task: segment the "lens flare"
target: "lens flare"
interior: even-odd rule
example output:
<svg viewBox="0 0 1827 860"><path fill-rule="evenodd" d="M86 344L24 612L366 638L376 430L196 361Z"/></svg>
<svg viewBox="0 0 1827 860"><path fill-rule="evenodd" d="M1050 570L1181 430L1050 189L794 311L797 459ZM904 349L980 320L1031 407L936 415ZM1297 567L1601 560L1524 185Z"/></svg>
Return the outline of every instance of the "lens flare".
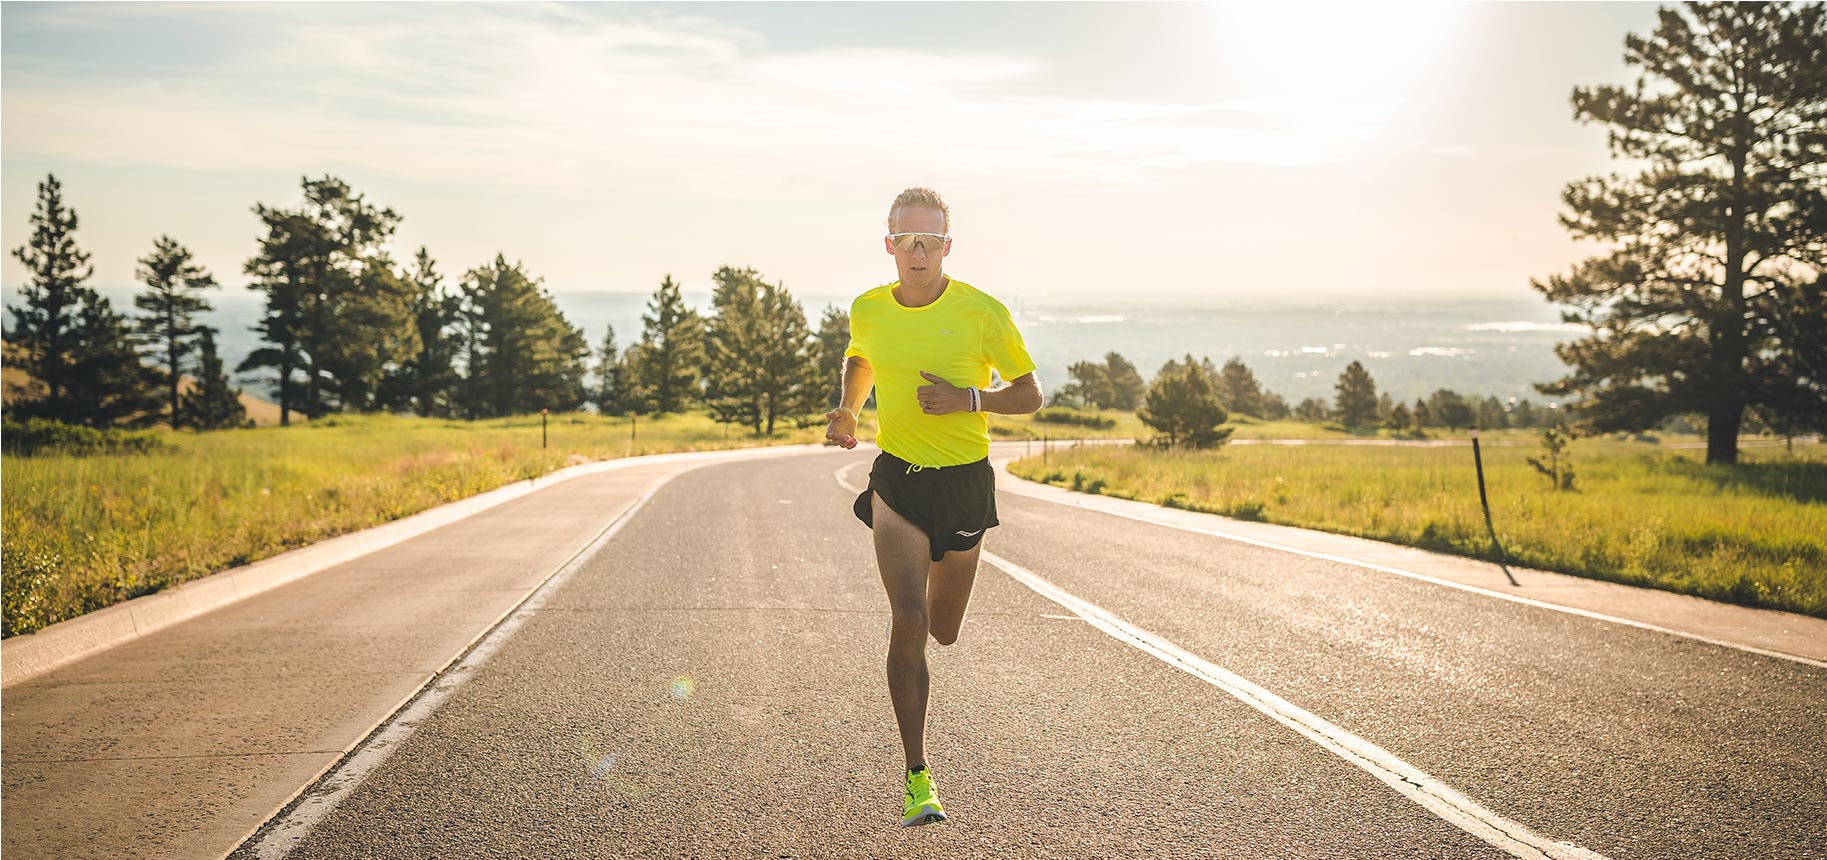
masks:
<svg viewBox="0 0 1827 860"><path fill-rule="evenodd" d="M682 701L687 701L695 694L697 683L695 678L687 674L675 677L671 682L670 693L675 700Z"/></svg>
<svg viewBox="0 0 1827 860"><path fill-rule="evenodd" d="M578 751L581 761L591 778L607 785L628 796L639 796L646 793L648 789L617 772L616 769L624 757L617 751L602 751L589 738L580 736Z"/></svg>

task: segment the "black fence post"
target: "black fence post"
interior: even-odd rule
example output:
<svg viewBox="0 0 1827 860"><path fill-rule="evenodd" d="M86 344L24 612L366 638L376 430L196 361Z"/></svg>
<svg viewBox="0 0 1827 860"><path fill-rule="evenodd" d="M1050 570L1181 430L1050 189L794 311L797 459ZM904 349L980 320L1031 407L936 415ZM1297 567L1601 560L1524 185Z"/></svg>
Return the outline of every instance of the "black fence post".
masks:
<svg viewBox="0 0 1827 860"><path fill-rule="evenodd" d="M1492 543L1497 555L1497 562L1513 586L1519 585L1505 563L1505 553L1496 535L1487 496L1483 471L1478 428L1474 423L1470 430L1481 504Z"/></svg>

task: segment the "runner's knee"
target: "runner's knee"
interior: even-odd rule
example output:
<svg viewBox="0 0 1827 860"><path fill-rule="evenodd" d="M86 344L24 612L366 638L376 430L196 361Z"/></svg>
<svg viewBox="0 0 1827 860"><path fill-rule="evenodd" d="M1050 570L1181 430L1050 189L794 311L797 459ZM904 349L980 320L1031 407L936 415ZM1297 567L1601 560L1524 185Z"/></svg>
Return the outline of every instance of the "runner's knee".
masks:
<svg viewBox="0 0 1827 860"><path fill-rule="evenodd" d="M898 634L911 635L916 632L922 638L927 635L930 628L930 616L924 609L916 607L895 607L892 611L892 619L893 631Z"/></svg>

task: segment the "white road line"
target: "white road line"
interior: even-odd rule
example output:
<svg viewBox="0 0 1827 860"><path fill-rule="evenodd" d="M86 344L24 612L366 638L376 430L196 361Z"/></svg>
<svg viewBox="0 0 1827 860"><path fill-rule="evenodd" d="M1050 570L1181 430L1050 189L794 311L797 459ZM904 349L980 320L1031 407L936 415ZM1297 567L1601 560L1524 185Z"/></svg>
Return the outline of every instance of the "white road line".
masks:
<svg viewBox="0 0 1827 860"><path fill-rule="evenodd" d="M1087 622L1115 638L1207 682L1302 735L1351 764L1356 765L1447 822L1515 857L1560 860L1605 860L1601 855L1570 843L1553 841L1489 810L1381 748L1164 639L1121 620L1101 608L1067 592L1038 575L986 550L980 556L1029 588L1068 609Z"/></svg>
<svg viewBox="0 0 1827 860"><path fill-rule="evenodd" d="M859 494L867 487L856 485L847 479L846 473L862 466L870 465L870 461L859 461L845 464L834 472L834 476L838 484L851 492Z"/></svg>
<svg viewBox="0 0 1827 860"><path fill-rule="evenodd" d="M1265 548L1387 573L1511 602L1656 632L1759 655L1827 669L1827 662L1793 654L1732 642L1625 618L1515 595L1343 556L1306 550L1262 540L1137 514L1086 506L1037 494L1014 491L1029 498L1074 508L1249 544Z"/></svg>
<svg viewBox="0 0 1827 860"><path fill-rule="evenodd" d="M284 816L276 820L253 848L260 860L278 860L288 855L322 818L334 809L390 756L392 752L458 688L486 663L529 617L529 611L537 609L569 578L591 560L656 492L681 471L660 477L612 522L510 611L455 665L438 676L408 704L390 718L326 776L308 790Z"/></svg>

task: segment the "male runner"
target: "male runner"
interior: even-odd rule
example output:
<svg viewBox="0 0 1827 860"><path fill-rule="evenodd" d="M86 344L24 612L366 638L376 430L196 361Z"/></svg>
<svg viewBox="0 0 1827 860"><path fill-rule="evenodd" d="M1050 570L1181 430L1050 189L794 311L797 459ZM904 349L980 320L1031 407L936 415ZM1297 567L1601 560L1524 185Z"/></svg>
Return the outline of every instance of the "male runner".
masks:
<svg viewBox="0 0 1827 860"><path fill-rule="evenodd" d="M942 272L942 262L951 249L949 210L934 190L910 187L891 204L885 248L895 259L899 281L866 292L852 303L840 406L828 414L827 439L848 449L856 446L857 412L875 385L881 453L874 462L867 489L856 499L854 514L873 529L875 551L892 612L887 672L890 694L903 743L907 767L902 826L912 826L946 818L925 759L924 732L930 685L925 649L928 632L943 646L957 641L971 591L985 530L997 525L985 413L1026 414L1041 407L1042 395L1032 361L1006 308L991 296ZM1010 384L988 391L992 368Z"/></svg>

